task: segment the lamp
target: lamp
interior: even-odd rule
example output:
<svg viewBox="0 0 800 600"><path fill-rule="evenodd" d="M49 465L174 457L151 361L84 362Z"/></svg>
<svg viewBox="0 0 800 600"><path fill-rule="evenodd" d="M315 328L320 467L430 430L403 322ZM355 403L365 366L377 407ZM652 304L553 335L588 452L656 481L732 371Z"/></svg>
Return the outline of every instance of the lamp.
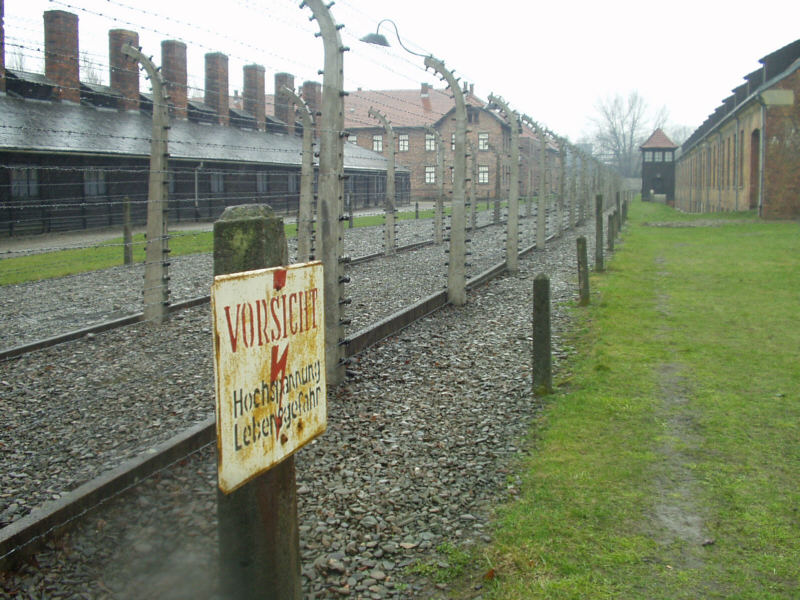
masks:
<svg viewBox="0 0 800 600"><path fill-rule="evenodd" d="M448 301L455 306L463 306L466 302L465 245L466 241L465 202L466 154L466 108L462 92L452 71L445 68L443 61L431 56L412 51L402 43L396 24L391 19L384 19L379 22L375 33L364 36L361 41L383 46L390 46L385 37L379 33L380 27L384 22L390 23L394 28L399 44L407 53L424 58L425 69L431 68L447 82L453 94L455 105L455 147L453 192L451 204L451 230L449 251L447 287L448 291Z"/></svg>
<svg viewBox="0 0 800 600"><path fill-rule="evenodd" d="M375 33L368 34L361 38L360 41L380 46L389 47L390 45L385 36L380 33L380 26L385 22L390 23L394 28L399 45L410 54L425 58L427 55L415 52L406 47L401 40L397 26L391 19L383 19L378 24Z"/></svg>

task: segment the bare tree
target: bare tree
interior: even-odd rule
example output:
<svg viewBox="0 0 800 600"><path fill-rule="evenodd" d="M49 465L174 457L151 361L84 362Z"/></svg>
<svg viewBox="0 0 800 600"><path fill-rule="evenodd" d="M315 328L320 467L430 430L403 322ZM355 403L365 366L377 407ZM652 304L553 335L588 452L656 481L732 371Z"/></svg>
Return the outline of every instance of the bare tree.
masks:
<svg viewBox="0 0 800 600"><path fill-rule="evenodd" d="M83 51L80 57L80 78L82 82L99 85L103 83L103 78L101 74L101 64L96 60L87 52Z"/></svg>
<svg viewBox="0 0 800 600"><path fill-rule="evenodd" d="M597 116L592 119L594 130L593 138L599 154L625 177L634 177L638 175L640 167L640 154L639 147L650 132L649 121L646 116L647 108L646 101L635 91L631 91L625 99L620 94L600 100L596 104Z"/></svg>
<svg viewBox="0 0 800 600"><path fill-rule="evenodd" d="M6 52L6 67L16 71L25 71L25 57L20 47L16 47Z"/></svg>

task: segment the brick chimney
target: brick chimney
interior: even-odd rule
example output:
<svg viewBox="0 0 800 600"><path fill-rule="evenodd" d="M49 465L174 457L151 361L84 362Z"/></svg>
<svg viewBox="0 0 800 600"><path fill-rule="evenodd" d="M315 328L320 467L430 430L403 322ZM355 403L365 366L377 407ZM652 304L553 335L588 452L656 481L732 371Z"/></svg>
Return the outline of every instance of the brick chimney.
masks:
<svg viewBox="0 0 800 600"><path fill-rule="evenodd" d="M54 92L56 98L80 103L79 71L78 17L74 14L59 10L44 11L45 57L45 75L60 88Z"/></svg>
<svg viewBox="0 0 800 600"><path fill-rule="evenodd" d="M274 100L275 104L275 117L287 124L287 132L290 136L294 136L295 111L293 102L285 93L281 91L284 86L294 90L294 76L288 73L276 73L274 78L275 90Z"/></svg>
<svg viewBox="0 0 800 600"><path fill-rule="evenodd" d="M4 0L0 0L0 92L5 92L6 90L5 63L4 42Z"/></svg>
<svg viewBox="0 0 800 600"><path fill-rule="evenodd" d="M243 107L244 111L254 115L257 123L257 128L262 131L265 130L265 69L262 65L251 64L243 66L243 78L244 82L243 97Z"/></svg>
<svg viewBox="0 0 800 600"><path fill-rule="evenodd" d="M109 33L110 88L115 92L122 95L118 106L119 110L126 110L139 111L139 66L137 62L122 54L122 46L127 43L135 47L139 47L139 37L137 32L121 29L111 29Z"/></svg>
<svg viewBox="0 0 800 600"><path fill-rule="evenodd" d="M421 89L420 96L423 98L428 98L430 94L429 89L430 91L430 87L428 83L423 82L422 84L421 82Z"/></svg>
<svg viewBox="0 0 800 600"><path fill-rule="evenodd" d="M185 43L175 40L164 40L161 44L162 60L161 58L162 75L164 79L169 97L171 113L177 118L187 119L187 49Z"/></svg>
<svg viewBox="0 0 800 600"><path fill-rule="evenodd" d="M222 53L217 52L205 54L205 104L214 109L218 116L220 125L228 125L230 112L229 102L228 81L228 56Z"/></svg>
<svg viewBox="0 0 800 600"><path fill-rule="evenodd" d="M303 99L311 112L314 123L314 133L315 137L319 137L320 133L322 85L318 82L310 81L303 82L302 93Z"/></svg>

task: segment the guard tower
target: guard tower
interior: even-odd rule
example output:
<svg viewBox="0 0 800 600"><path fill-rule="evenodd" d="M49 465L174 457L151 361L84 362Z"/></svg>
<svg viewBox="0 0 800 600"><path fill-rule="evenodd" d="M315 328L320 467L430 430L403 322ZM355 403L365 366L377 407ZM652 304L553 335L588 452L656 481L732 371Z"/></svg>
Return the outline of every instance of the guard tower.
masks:
<svg viewBox="0 0 800 600"><path fill-rule="evenodd" d="M648 140L640 148L642 155L642 199L646 201L658 201L665 202L670 205L674 205L675 181L675 151L677 147L660 128L655 130Z"/></svg>

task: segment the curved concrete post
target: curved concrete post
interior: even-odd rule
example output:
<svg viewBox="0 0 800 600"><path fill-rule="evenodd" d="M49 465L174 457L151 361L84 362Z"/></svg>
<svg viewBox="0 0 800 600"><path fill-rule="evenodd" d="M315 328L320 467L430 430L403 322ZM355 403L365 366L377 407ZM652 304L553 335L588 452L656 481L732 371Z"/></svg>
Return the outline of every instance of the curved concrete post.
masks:
<svg viewBox="0 0 800 600"><path fill-rule="evenodd" d="M437 196L435 204L434 219L434 242L438 245L443 243L444 213L444 163L442 139L439 131L430 126L426 126L426 132L434 135L436 147L437 162L435 175L437 188Z"/></svg>
<svg viewBox="0 0 800 600"><path fill-rule="evenodd" d="M463 93L453 73L445 67L442 60L429 56L424 59L425 67L433 69L447 81L455 102L455 141L454 174L448 269L448 301L455 306L461 306L466 303L465 242L465 217L466 133L466 109Z"/></svg>
<svg viewBox="0 0 800 600"><path fill-rule="evenodd" d="M388 256L395 253L396 247L395 172L395 135L391 124L384 113L370 107L367 115L376 119L383 125L387 137L386 144L388 146L385 203L384 248L384 254Z"/></svg>
<svg viewBox="0 0 800 600"><path fill-rule="evenodd" d="M519 271L518 247L519 243L519 143L520 121L518 113L511 111L508 105L501 97L490 94L489 99L490 104L496 104L504 114L505 119L511 130L510 167L510 180L508 206L506 251L506 268L510 273L515 274Z"/></svg>
<svg viewBox="0 0 800 600"><path fill-rule="evenodd" d="M467 142L468 153L470 157L470 184L469 189L470 213L469 230L474 231L477 226L477 191L478 169L476 149L474 144L470 141Z"/></svg>
<svg viewBox="0 0 800 600"><path fill-rule="evenodd" d="M304 0L299 7L309 6L319 25L324 48L324 59L318 193L319 199L318 229L317 242L319 246L318 258L322 259L324 272L326 377L329 384L336 385L344 379L344 347L347 342L344 335L344 321L342 317L343 295L343 286L347 279L344 273L343 244L344 177L343 160L344 144L343 53L349 49L342 45L339 31L340 27L335 23L327 5L320 0Z"/></svg>
<svg viewBox="0 0 800 600"><path fill-rule="evenodd" d="M150 59L138 49L127 43L122 46L122 54L141 64L147 73L152 85L153 93L153 114L147 211L147 236L143 298L144 302L143 312L145 320L155 323L161 323L166 320L169 301L168 276L168 229L167 222L168 200L168 134L169 124L168 99L165 83L161 74Z"/></svg>
<svg viewBox="0 0 800 600"><path fill-rule="evenodd" d="M300 196L298 210L297 235L298 239L297 254L297 262L313 261L314 255L312 240L313 206L313 178L314 174L313 157L313 145L314 125L311 111L303 99L290 88L283 86L282 90L295 105L303 123L303 142L300 187Z"/></svg>

